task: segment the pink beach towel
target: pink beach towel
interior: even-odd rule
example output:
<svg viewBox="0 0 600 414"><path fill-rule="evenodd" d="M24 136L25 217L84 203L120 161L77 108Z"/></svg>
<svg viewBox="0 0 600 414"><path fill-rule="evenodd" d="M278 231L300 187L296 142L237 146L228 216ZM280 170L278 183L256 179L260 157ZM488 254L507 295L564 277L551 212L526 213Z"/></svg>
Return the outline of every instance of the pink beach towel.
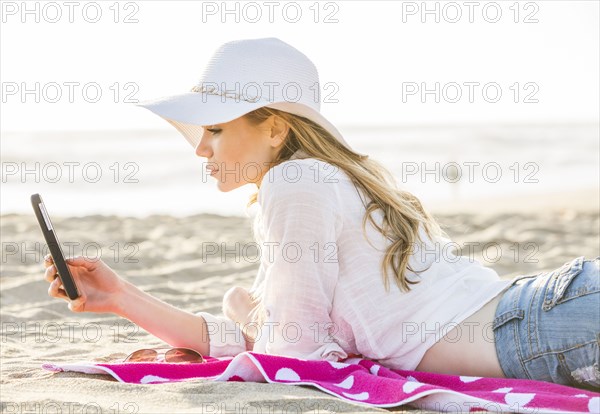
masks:
<svg viewBox="0 0 600 414"><path fill-rule="evenodd" d="M423 372L388 369L370 360L353 358L340 362L306 360L249 352L244 352L232 358L207 358L204 364L142 363L97 363L89 362L54 364L42 364L44 369L52 371L73 371L91 374L109 374L119 381L128 383L145 384L186 381L201 379L219 381L236 381L282 383L294 385L310 385L344 400L379 407L394 407L403 405L435 411L503 411L522 413L600 413L600 393L535 380L458 376Z"/></svg>

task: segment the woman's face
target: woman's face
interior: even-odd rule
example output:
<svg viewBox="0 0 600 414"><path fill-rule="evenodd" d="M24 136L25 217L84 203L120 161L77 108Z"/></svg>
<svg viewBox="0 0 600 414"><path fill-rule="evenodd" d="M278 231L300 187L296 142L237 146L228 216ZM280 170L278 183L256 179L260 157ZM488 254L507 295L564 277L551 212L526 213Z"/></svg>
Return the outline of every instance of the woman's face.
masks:
<svg viewBox="0 0 600 414"><path fill-rule="evenodd" d="M195 149L196 155L207 158L206 175L217 180L218 189L223 192L228 192L247 184L253 183L259 186L261 179L270 167L289 129L280 117L272 116L258 125L253 125L244 116L226 123L203 126L204 130L201 140Z"/></svg>

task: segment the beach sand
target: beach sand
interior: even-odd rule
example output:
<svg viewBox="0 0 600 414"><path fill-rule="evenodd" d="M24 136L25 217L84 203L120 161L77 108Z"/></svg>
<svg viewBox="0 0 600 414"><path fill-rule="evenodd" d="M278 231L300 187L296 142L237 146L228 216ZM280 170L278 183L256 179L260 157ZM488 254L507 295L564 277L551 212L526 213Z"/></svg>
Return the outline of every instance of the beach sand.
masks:
<svg viewBox="0 0 600 414"><path fill-rule="evenodd" d="M47 296L48 285L43 279L42 236L33 215L9 215L1 216L2 262L0 291L2 330L1 363L1 399L3 412L101 412L135 412L139 413L258 412L303 411L322 412L329 408L339 412L388 411L345 402L311 387L276 384L202 381L152 385L121 384L109 376L72 373L52 373L41 368L44 362L107 361L124 357L135 349L167 345L158 339L121 318L108 314L73 313L68 310L67 303ZM133 218L97 215L73 218L53 217L53 223L63 244L75 246L73 253L80 254L85 247L88 256L97 256L97 247L101 246L101 258L123 277L147 292L173 305L191 312L204 311L219 313L223 294L230 287L236 285L250 287L259 266L255 257L242 258L231 252L237 242L240 250L253 242L250 218L224 217L204 214L180 218L158 215L142 218ZM462 246L469 242L475 247L468 254L495 270L504 278L553 269L578 256L596 257L600 250L599 193L595 190L514 199L488 200L443 206L427 206L455 242ZM227 256L207 253L214 244L225 243L230 252ZM411 410L407 405L395 410Z"/></svg>

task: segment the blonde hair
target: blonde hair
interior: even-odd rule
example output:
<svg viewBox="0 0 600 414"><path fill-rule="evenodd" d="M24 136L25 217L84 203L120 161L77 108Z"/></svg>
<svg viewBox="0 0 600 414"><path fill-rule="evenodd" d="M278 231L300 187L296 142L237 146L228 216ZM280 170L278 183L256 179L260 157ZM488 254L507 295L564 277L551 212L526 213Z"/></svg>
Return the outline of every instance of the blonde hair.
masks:
<svg viewBox="0 0 600 414"><path fill-rule="evenodd" d="M368 219L390 242L381 265L385 289L389 292L389 281L388 268L392 268L394 281L401 291L410 291L410 285L420 282L406 279L406 269L418 273L425 270L416 271L408 266L408 260L419 237L419 228L421 224L429 237L447 236L433 217L425 209L417 198L409 192L398 189L395 180L390 172L378 162L366 156L362 156L345 147L326 130L311 120L289 113L266 107L262 107L244 116L253 125L258 125L273 115L281 117L289 126L288 135L271 167L275 166L287 160L299 149L312 158L318 159L342 169L350 178L357 188L361 189L371 200L365 205L366 211L362 224L364 234L366 239L365 226ZM252 292L254 307L251 314L252 320L261 325L265 319L265 314L260 292ZM379 208L383 213L383 226L378 226L370 215ZM257 202L258 192L251 195L247 207Z"/></svg>

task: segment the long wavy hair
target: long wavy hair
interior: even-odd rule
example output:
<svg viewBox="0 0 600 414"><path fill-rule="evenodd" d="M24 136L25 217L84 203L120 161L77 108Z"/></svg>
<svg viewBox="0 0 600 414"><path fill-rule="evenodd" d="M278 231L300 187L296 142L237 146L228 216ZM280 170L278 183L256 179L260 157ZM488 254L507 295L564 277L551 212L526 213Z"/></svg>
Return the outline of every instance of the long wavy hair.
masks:
<svg viewBox="0 0 600 414"><path fill-rule="evenodd" d="M390 172L378 162L366 156L362 156L350 150L333 137L328 131L309 119L268 107L263 107L244 115L251 125L258 125L273 115L278 116L288 124L289 132L275 160L270 164L271 168L289 159L297 150L301 150L311 158L315 158L336 166L345 172L356 186L362 190L369 200L365 205L366 212L362 222L363 234L366 238L366 223L368 219L390 242L381 265L385 288L388 292L390 279L387 269L392 268L394 281L401 291L410 291L410 285L420 282L406 279L406 269L417 274L427 269L418 271L409 267L408 260L419 237L419 228L421 224L430 239L439 236L448 237L430 213L428 213L417 198L409 192L398 189L394 178ZM252 321L262 326L265 319L265 312L260 296L260 289L256 292L251 292L254 307L251 313ZM381 210L383 214L383 225L379 226L371 215L375 210ZM251 195L247 207L257 202L258 192Z"/></svg>

